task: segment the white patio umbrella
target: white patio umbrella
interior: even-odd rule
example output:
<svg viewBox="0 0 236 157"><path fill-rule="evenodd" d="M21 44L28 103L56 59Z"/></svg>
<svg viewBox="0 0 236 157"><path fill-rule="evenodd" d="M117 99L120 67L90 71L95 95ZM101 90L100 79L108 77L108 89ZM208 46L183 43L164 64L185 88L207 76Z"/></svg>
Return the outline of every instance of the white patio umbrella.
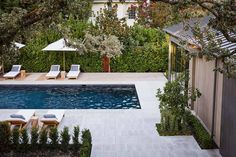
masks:
<svg viewBox="0 0 236 157"><path fill-rule="evenodd" d="M62 52L63 54L63 69L65 72L65 52L70 52L77 51L77 49L66 46L66 43L67 39L62 38L50 44L46 47L43 49L41 50L44 51L53 51Z"/></svg>

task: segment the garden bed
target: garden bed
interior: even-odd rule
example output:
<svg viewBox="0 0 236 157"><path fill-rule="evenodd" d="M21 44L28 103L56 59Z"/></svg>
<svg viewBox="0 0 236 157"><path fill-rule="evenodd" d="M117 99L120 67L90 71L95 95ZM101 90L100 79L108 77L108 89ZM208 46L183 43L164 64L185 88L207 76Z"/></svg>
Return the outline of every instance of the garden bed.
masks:
<svg viewBox="0 0 236 157"><path fill-rule="evenodd" d="M183 130L179 131L166 131L162 129L161 124L156 124L156 127L158 132L160 136L177 136L182 135L180 136L187 135L185 136L192 135L191 129L189 128L188 130L184 130L183 132Z"/></svg>
<svg viewBox="0 0 236 157"><path fill-rule="evenodd" d="M64 127L63 131L58 132L57 128L45 129L38 130L38 128L33 128L29 130L16 128L10 131L10 125L6 122L0 122L0 147L1 157L12 157L16 156L19 157L29 157L33 156L38 157L48 157L46 156L55 157L71 157L75 156L86 157L90 157L92 149L92 139L90 131L87 128L80 132L79 126L74 127L73 133L71 136L69 133L69 127Z"/></svg>
<svg viewBox="0 0 236 157"><path fill-rule="evenodd" d="M202 149L212 149L217 148L216 144L215 143L212 139L210 135L207 131L203 126L199 120L195 116L190 113L189 113L187 117L187 121L188 125L187 129L178 131L169 131L163 130L161 124L156 124L157 130L160 136L182 136L193 135L195 139L199 145Z"/></svg>
<svg viewBox="0 0 236 157"><path fill-rule="evenodd" d="M24 153L22 152L15 152L13 151L6 153L1 154L1 157L77 157L80 155L70 151L68 152L55 151L49 150L51 151L44 151L28 152L28 151ZM83 156L86 157L88 156Z"/></svg>

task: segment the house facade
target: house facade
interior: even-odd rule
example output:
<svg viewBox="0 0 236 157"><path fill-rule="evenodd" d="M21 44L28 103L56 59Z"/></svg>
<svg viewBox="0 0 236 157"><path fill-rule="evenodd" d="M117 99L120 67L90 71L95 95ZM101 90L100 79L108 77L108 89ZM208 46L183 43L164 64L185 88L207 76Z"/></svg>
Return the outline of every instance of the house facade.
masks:
<svg viewBox="0 0 236 157"><path fill-rule="evenodd" d="M134 6L137 7L138 5L138 0L124 0L126 1L118 0L113 0L112 3L109 3L109 0L94 0L93 6L92 7L93 15L94 16L89 19L93 22L95 22L96 17L99 15L99 12L101 9L108 8L108 9L113 6L110 5L117 5L117 15L119 19L124 18L126 18L127 24L129 26L133 26L136 20L135 20L137 15L137 11L134 9L130 9Z"/></svg>
<svg viewBox="0 0 236 157"><path fill-rule="evenodd" d="M201 47L193 41L193 35L191 31L184 29L183 23L180 23L165 29L166 32L169 36L169 56L168 77L169 81L174 80L182 72L188 69L190 75L189 86L195 88L199 89L202 95L194 102L190 102L190 105L193 111L208 131L213 138L215 142L220 149L220 151L223 157L233 157L236 153L236 149L232 148L236 146L236 79L230 79L225 76L221 73L213 70L223 66L222 60L209 60L204 56L199 53L201 51ZM201 28L206 27L211 17L210 16L199 19L195 19L188 21L188 24L194 25L197 21ZM221 46L232 51L236 49L236 43L231 43L226 40L222 34L218 34L217 38L221 38L223 42ZM190 60L185 58L187 54L194 54Z"/></svg>

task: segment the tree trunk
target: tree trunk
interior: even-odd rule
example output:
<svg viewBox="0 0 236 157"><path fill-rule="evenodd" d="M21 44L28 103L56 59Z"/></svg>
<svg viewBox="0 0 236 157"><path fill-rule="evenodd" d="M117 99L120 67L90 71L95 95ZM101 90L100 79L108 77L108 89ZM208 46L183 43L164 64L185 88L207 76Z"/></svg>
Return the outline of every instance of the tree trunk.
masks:
<svg viewBox="0 0 236 157"><path fill-rule="evenodd" d="M103 59L103 71L106 72L111 72L110 65L110 58L108 58L108 57L104 55L102 59Z"/></svg>

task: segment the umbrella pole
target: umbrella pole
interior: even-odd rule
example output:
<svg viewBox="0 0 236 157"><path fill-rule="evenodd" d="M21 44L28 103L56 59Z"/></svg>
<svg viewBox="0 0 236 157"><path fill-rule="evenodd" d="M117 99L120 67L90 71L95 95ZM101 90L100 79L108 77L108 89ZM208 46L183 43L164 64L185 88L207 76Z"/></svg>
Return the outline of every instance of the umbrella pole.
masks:
<svg viewBox="0 0 236 157"><path fill-rule="evenodd" d="M63 50L63 67L64 69L63 70L65 71L65 52Z"/></svg>

